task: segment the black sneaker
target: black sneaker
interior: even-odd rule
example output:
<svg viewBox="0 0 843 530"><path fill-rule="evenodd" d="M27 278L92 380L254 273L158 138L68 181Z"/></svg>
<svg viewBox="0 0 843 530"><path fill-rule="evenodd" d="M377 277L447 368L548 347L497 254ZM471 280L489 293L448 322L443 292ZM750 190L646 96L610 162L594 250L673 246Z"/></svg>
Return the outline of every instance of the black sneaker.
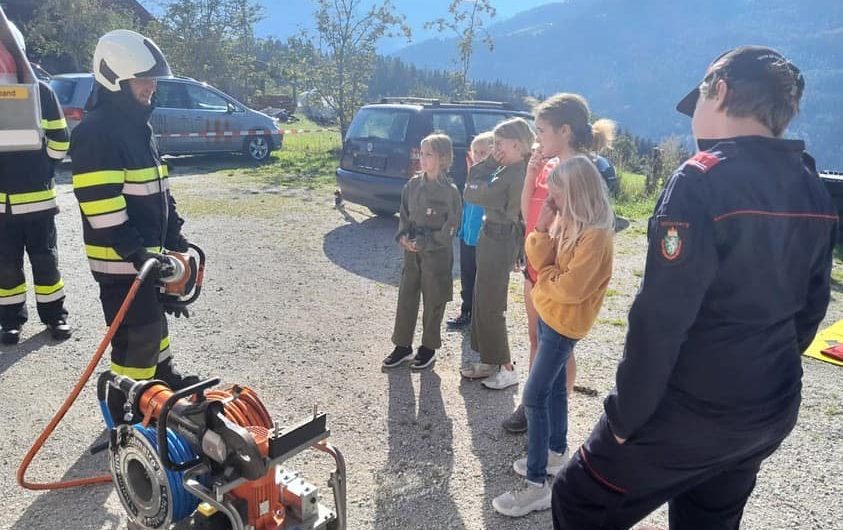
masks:
<svg viewBox="0 0 843 530"><path fill-rule="evenodd" d="M463 329L469 326L471 322L471 313L462 311L456 318L453 318L446 321L447 328L454 330Z"/></svg>
<svg viewBox="0 0 843 530"><path fill-rule="evenodd" d="M0 336L0 342L6 345L13 345L18 343L20 339L20 327L15 328L3 328L2 333Z"/></svg>
<svg viewBox="0 0 843 530"><path fill-rule="evenodd" d="M422 346L418 348L418 350L414 360L410 367L413 370L421 370L427 368L435 362L436 356L435 350Z"/></svg>
<svg viewBox="0 0 843 530"><path fill-rule="evenodd" d="M398 366L404 362L412 360L414 357L413 351L411 347L406 347L396 346L394 350L383 360L383 367L390 368Z"/></svg>
<svg viewBox="0 0 843 530"><path fill-rule="evenodd" d="M508 432L515 434L523 433L527 431L527 420L523 405L519 405L515 411L503 422L502 427Z"/></svg>
<svg viewBox="0 0 843 530"><path fill-rule="evenodd" d="M55 321L48 324L48 328L50 329L51 335L55 340L65 340L71 337L72 332L70 327L64 319L60 319Z"/></svg>

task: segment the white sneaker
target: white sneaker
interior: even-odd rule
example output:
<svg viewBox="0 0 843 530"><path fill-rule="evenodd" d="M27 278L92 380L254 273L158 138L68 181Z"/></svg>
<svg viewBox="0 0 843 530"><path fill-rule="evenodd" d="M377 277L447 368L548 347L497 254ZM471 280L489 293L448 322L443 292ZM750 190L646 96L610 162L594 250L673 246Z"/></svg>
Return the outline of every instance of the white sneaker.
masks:
<svg viewBox="0 0 843 530"><path fill-rule="evenodd" d="M546 469L546 474L555 477L566 465L569 459L568 450L563 453L559 453L549 450L548 453L548 459ZM525 457L515 461L513 465L514 470L519 476L527 477L527 458Z"/></svg>
<svg viewBox="0 0 843 530"><path fill-rule="evenodd" d="M482 383L487 388L499 390L515 385L519 382L517 373L514 366L512 370L508 370L501 366L498 371L483 380Z"/></svg>
<svg viewBox="0 0 843 530"><path fill-rule="evenodd" d="M484 379L494 374L498 367L497 365L488 364L480 362L481 363L473 363L460 369L460 371L462 376L468 379Z"/></svg>
<svg viewBox="0 0 843 530"><path fill-rule="evenodd" d="M540 485L535 484L526 480L521 489L517 489L503 494L493 499L492 504L495 510L500 513L512 517L521 517L535 511L546 510L551 508L552 489L549 480Z"/></svg>

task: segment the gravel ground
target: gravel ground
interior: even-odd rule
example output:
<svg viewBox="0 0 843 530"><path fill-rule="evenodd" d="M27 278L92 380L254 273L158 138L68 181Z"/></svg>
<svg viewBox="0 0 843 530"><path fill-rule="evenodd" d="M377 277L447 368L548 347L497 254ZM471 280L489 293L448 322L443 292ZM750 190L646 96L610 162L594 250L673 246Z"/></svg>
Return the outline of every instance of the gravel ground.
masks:
<svg viewBox="0 0 843 530"><path fill-rule="evenodd" d="M551 527L547 511L514 521L495 514L490 499L519 483L510 464L525 451L525 437L508 435L498 426L519 400L520 387L494 393L459 377L460 364L477 358L461 333L447 333L434 370L412 375L406 367L382 374L379 361L388 353L401 264L397 246L391 241L398 220L373 218L359 206L336 211L330 191L258 190L255 185L227 184L219 175L192 175L183 167L181 177L173 179L177 197L188 218L185 233L205 249L209 257L205 288L190 320L171 320L172 343L181 369L253 387L282 424L304 418L315 404L328 413L335 443L348 459L349 529L528 529ZM25 326L21 344L0 353L0 392L4 421L0 434L0 489L3 503L2 530L125 529L123 510L110 485L41 494L20 489L13 478L20 459L69 391L105 331L95 286L84 258L78 210L66 178L59 187L60 251L74 338L55 345L37 321ZM843 442L841 368L805 358L804 397L799 423L780 451L767 461L745 513L744 529L842 529L843 460L838 452ZM598 326L577 346L578 384L598 391L594 397L576 393L570 403L570 443L574 448L583 441L601 411L602 399L611 388L622 348L628 310L643 269L644 225L635 221L617 238L615 274ZM29 478L41 481L101 474L107 469L105 454L89 456L86 449L103 439L103 426L90 384L30 469ZM509 312L510 338L524 385L527 341L520 277L513 273ZM328 478L329 460L308 452L291 462L319 486ZM827 323L843 318L843 289L837 287ZM666 526L664 507L647 520Z"/></svg>

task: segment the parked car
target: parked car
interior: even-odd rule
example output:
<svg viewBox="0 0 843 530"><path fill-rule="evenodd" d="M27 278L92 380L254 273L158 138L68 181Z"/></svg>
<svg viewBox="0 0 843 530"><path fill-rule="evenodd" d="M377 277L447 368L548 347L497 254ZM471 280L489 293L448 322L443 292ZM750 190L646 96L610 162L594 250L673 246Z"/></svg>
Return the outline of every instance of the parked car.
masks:
<svg viewBox="0 0 843 530"><path fill-rule="evenodd" d="M829 191L836 205L839 214L842 220L843 218L843 172L833 171L824 171L820 173L820 177ZM838 243L843 245L843 228L842 226L838 233Z"/></svg>
<svg viewBox="0 0 843 530"><path fill-rule="evenodd" d="M162 154L179 155L218 152L241 152L254 161L262 162L268 159L272 150L280 148L283 142L283 134L276 119L251 109L230 96L205 83L186 78L159 79L155 99L156 106L150 119ZM71 131L85 116L85 107L94 85L93 74L60 74L52 77L50 83L58 97Z"/></svg>
<svg viewBox="0 0 843 530"><path fill-rule="evenodd" d="M48 72L38 63L30 62L33 71L38 79L45 82L49 82L52 77L52 75Z"/></svg>
<svg viewBox="0 0 843 530"><path fill-rule="evenodd" d="M384 98L380 103L365 105L357 113L351 123L344 139L340 166L336 172L339 193L338 200L344 200L365 206L378 216L391 216L399 210L401 191L407 180L419 171L419 145L422 138L435 131L447 134L454 144L454 162L450 172L451 178L460 189L464 186L467 170L465 159L472 140L479 133L491 130L503 120L518 116L532 121L530 113L513 110L508 104L496 102L468 101L446 103L433 99L409 98Z"/></svg>

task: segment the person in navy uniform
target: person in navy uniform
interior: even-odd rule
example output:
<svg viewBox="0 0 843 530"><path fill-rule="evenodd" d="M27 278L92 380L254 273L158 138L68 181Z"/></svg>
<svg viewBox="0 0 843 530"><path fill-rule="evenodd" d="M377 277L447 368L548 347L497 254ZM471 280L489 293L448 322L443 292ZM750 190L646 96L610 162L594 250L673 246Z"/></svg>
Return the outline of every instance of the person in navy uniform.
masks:
<svg viewBox="0 0 843 530"><path fill-rule="evenodd" d="M801 397L801 352L811 344L830 300L830 276L838 216L802 141L782 139L785 128L798 111L805 83L799 69L773 49L745 45L725 53L711 63L700 85L677 104L678 111L690 116L700 151L673 173L657 203L648 231L649 244L643 280L630 312L624 356L617 370L616 387L605 400L604 413L588 438L557 477L552 495L554 529L628 529L667 501L671 529L737 529L761 463L776 450L795 425Z"/></svg>

